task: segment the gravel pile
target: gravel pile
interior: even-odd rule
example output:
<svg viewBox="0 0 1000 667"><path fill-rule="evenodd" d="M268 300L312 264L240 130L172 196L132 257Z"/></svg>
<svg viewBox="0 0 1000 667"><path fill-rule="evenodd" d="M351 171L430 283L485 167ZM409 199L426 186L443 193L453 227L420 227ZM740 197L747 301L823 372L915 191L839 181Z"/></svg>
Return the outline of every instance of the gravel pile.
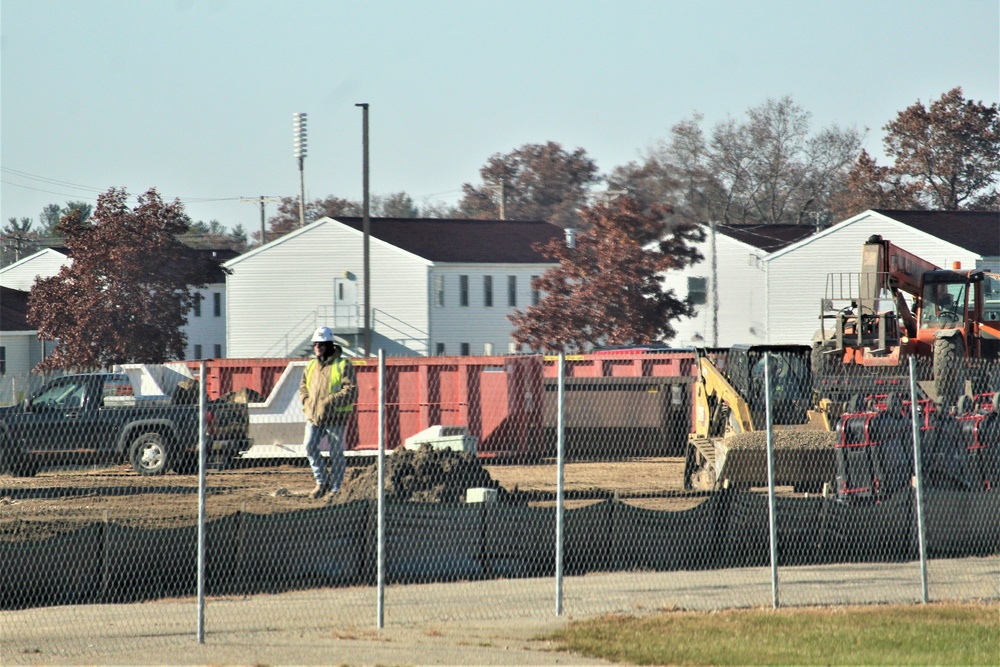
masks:
<svg viewBox="0 0 1000 667"><path fill-rule="evenodd" d="M825 431L795 430L796 431L779 430L774 432L774 446L776 450L817 449L831 449L836 445L836 433ZM728 437L723 441L731 449L756 449L765 450L767 443L767 432L738 433Z"/></svg>
<svg viewBox="0 0 1000 667"><path fill-rule="evenodd" d="M497 502L510 504L514 497L491 477L475 455L449 450L434 450L428 444L417 450L399 449L385 458L386 473L385 488L386 499L395 502L414 502L459 504L465 502L466 490L470 488L491 488L497 490ZM331 502L340 504L356 500L377 498L377 462L364 467L349 468L340 492L331 497Z"/></svg>

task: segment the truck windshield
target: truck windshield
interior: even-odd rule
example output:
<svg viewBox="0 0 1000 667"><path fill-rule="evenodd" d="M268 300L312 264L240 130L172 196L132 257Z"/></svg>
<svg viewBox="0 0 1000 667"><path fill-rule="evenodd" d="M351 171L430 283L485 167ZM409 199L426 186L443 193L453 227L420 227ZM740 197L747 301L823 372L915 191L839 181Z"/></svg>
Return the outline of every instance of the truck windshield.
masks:
<svg viewBox="0 0 1000 667"><path fill-rule="evenodd" d="M925 327L936 328L961 328L964 324L966 292L967 283L928 283L924 284L921 306L920 324Z"/></svg>
<svg viewBox="0 0 1000 667"><path fill-rule="evenodd" d="M35 397L32 401L32 405L59 408L80 408L83 404L83 399L85 391L85 384L69 382L48 387Z"/></svg>

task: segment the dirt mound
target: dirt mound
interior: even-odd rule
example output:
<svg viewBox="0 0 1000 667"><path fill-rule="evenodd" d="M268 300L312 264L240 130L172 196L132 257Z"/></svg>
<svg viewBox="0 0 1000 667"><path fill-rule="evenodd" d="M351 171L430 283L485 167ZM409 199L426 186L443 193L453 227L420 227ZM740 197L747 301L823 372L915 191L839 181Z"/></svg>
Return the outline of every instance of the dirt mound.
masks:
<svg viewBox="0 0 1000 667"><path fill-rule="evenodd" d="M385 457L385 498L394 502L419 502L457 504L465 502L466 490L470 488L489 488L497 490L497 503L511 504L515 497L494 480L475 455L449 450L434 450L428 444L417 450L397 449L393 454ZM331 498L331 502L340 504L356 500L377 498L377 461L367 466L348 469L341 491Z"/></svg>

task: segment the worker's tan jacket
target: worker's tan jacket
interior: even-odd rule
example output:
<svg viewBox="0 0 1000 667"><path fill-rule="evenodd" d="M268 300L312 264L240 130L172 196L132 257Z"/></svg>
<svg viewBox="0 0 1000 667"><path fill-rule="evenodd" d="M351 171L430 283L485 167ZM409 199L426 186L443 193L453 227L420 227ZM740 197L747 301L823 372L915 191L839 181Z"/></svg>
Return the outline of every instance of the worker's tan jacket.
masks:
<svg viewBox="0 0 1000 667"><path fill-rule="evenodd" d="M353 366L347 359L338 354L331 357L321 358L315 357L307 365L300 384L299 393L306 418L309 422L317 426L337 425L346 423L353 409L357 394L356 378Z"/></svg>

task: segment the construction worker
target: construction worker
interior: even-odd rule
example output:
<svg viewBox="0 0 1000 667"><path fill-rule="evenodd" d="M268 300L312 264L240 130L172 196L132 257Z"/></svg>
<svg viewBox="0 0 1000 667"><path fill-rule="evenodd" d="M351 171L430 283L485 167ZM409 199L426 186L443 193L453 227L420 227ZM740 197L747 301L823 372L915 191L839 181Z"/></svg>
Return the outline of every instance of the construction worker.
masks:
<svg viewBox="0 0 1000 667"><path fill-rule="evenodd" d="M329 493L337 493L343 481L345 470L343 446L344 431L356 400L357 386L353 366L343 355L343 349L334 342L333 332L327 327L320 327L313 333L312 340L314 355L305 368L299 390L306 419L304 438L305 450L317 485L310 494L310 498L317 499ZM324 437L329 445L329 460L325 459L319 451Z"/></svg>

